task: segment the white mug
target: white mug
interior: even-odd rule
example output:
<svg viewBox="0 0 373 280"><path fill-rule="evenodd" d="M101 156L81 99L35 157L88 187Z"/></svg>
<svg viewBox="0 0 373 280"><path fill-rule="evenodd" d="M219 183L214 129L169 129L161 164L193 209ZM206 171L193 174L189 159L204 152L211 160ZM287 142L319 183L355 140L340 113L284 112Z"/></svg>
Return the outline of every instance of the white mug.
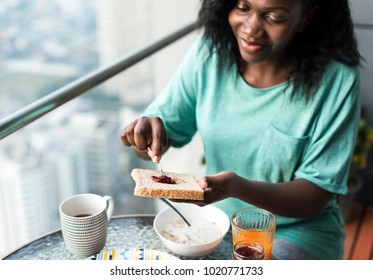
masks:
<svg viewBox="0 0 373 280"><path fill-rule="evenodd" d="M89 193L79 194L68 198L61 203L59 208L62 233L67 248L72 254L86 257L100 252L104 247L106 243L108 222L112 215L114 207L114 201L112 197L108 196L101 196Z"/></svg>

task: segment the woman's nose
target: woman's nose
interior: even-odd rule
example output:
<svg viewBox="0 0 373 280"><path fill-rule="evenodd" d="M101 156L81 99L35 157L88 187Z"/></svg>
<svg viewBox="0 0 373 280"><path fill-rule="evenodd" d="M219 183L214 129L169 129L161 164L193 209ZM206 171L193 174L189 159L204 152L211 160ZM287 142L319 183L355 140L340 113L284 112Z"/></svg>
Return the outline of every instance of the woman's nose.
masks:
<svg viewBox="0 0 373 280"><path fill-rule="evenodd" d="M243 23L242 31L248 36L251 37L260 37L262 30L263 32L262 23L257 15L248 15Z"/></svg>

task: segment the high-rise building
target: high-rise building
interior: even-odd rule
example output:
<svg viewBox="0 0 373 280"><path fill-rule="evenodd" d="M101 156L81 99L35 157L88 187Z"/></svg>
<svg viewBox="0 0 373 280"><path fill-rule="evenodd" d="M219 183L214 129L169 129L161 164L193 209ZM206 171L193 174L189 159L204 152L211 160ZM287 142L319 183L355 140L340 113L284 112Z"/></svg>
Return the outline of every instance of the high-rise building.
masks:
<svg viewBox="0 0 373 280"><path fill-rule="evenodd" d="M78 137L84 144L85 153L87 160L87 171L90 191L100 194L107 194L117 187L119 187L119 183L121 178L121 168L118 164L121 147L119 136L119 128L115 115L111 112L96 112L76 113L69 117L67 130L69 131L70 137Z"/></svg>
<svg viewBox="0 0 373 280"><path fill-rule="evenodd" d="M152 11L156 1L148 0L107 0L103 1L96 1L98 48L99 59L101 66L105 66L143 46L151 41L153 31L152 24L153 16ZM149 58L104 83L104 86L108 91L121 96L126 104L146 104L153 99L152 65L151 58Z"/></svg>
<svg viewBox="0 0 373 280"><path fill-rule="evenodd" d="M14 141L9 145L2 149L1 157L2 167L0 170L1 208L0 224L7 224L0 229L1 234L0 243L2 249L4 250L16 247L49 231L58 227L55 221L58 214L58 208L54 210L52 206L55 202L57 198L56 180L56 173L52 166L48 164L40 151L34 149L32 143L22 138L22 141Z"/></svg>
<svg viewBox="0 0 373 280"><path fill-rule="evenodd" d="M63 199L74 194L88 192L113 195L120 204L116 208L119 213L151 213L153 205L133 196L133 183L130 176L130 169L148 164L150 169L155 166L135 157L131 149L124 148L120 142L119 133L125 123L139 115L145 105L154 98L154 79L160 89L167 79L164 75L174 72L175 57L182 57L184 52L179 49L170 54L169 50L141 62L103 84L112 96L108 97L101 91L88 101L84 98L84 105L76 100L59 108L41 120L2 140L0 152L0 256L24 243L59 227L58 206ZM8 1L11 9L0 11L9 28L0 28L5 41L0 50L4 63L8 63L5 73L11 72L9 67L16 65L7 58L21 59L22 64L18 64L16 69L12 68L15 78L4 75L8 88L2 83L3 90L0 99L11 106L5 106L0 113L5 116L37 99L42 95L54 90L74 77L82 75L79 70L96 68L96 33L98 45L100 66L105 66L158 38L177 30L182 22L187 22L193 1L175 0L118 0L92 1L61 0L49 2L43 1ZM19 69L32 74L32 79L19 79ZM55 20L56 2L59 6L60 16ZM95 3L96 18L92 16L92 4ZM75 104L83 105L72 110L66 109ZM35 69L39 69L41 74L35 77ZM12 18L23 18L22 24ZM176 158L182 162L178 151ZM33 64L36 60L44 63ZM56 65L64 66L55 70ZM174 160L171 168L176 168ZM114 94L121 97L115 100Z"/></svg>
<svg viewBox="0 0 373 280"><path fill-rule="evenodd" d="M101 112L95 111L74 113L62 110L45 124L37 127L34 131L27 133L27 137L23 133L13 136L13 140L2 146L0 153L0 161L3 165L0 169L0 225L7 225L0 228L0 248L5 251L16 247L37 237L60 227L58 208L62 200L74 194L90 192L105 195L113 195L118 188L124 193L121 180L125 178L118 163L120 156L120 142L118 134L119 129L115 112Z"/></svg>

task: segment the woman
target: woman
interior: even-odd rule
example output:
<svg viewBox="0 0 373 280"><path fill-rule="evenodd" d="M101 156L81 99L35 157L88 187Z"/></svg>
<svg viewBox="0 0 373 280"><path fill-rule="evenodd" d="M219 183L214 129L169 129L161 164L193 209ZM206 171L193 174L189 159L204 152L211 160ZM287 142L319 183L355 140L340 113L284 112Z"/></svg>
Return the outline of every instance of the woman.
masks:
<svg viewBox="0 0 373 280"><path fill-rule="evenodd" d="M202 204L214 203L230 216L238 209L252 205L266 209L277 215L278 220L273 251L273 255L280 259L339 259L343 256L344 224L335 196L347 192L346 184L360 112L359 63L361 59L354 36L348 0L203 0L199 14L199 25L203 30L203 35L197 41L165 90L146 110L143 117L134 121L122 130L121 139L125 146L132 146L140 156L158 161L169 146L180 147L188 143L196 132L200 133L204 147L207 176L198 180L201 187L213 190L206 193ZM147 146L151 146L153 154L147 152Z"/></svg>

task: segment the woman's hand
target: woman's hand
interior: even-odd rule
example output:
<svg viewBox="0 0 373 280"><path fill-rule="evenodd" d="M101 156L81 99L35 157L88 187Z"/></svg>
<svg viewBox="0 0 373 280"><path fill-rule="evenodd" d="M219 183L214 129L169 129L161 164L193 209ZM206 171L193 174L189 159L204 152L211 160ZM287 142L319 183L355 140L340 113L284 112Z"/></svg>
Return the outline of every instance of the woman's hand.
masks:
<svg viewBox="0 0 373 280"><path fill-rule="evenodd" d="M297 217L302 218L307 217L311 217L319 213L325 207L332 197L331 193L304 179L298 179L287 182L277 183L272 183L249 180L239 176L236 173L223 171L217 174L201 178L198 182L201 187L205 190L203 201L189 200L172 200L175 202L182 202L193 203L202 206L222 200L229 197L233 197L256 206L267 210L275 214L290 217Z"/></svg>
<svg viewBox="0 0 373 280"><path fill-rule="evenodd" d="M231 172L224 171L217 174L209 176L202 177L198 182L202 189L204 189L204 201L188 200L171 200L174 202L183 202L196 204L202 206L216 202L232 196L234 192L234 186L237 185L239 178L235 173Z"/></svg>
<svg viewBox="0 0 373 280"><path fill-rule="evenodd" d="M120 135L123 145L128 147L132 146L137 154L141 157L145 159L151 158L154 162L159 162L164 150L165 151L168 147L167 146L168 141L163 122L160 118L156 117L142 117L135 120L128 125L122 130ZM150 146L151 151L147 150Z"/></svg>

